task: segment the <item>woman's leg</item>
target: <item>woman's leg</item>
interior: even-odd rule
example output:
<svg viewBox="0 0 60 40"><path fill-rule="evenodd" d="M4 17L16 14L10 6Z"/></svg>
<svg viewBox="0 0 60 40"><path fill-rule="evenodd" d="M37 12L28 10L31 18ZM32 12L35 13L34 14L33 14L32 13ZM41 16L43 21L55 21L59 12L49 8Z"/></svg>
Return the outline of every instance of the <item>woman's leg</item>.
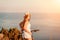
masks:
<svg viewBox="0 0 60 40"><path fill-rule="evenodd" d="M32 38L27 38L24 40L32 40Z"/></svg>
<svg viewBox="0 0 60 40"><path fill-rule="evenodd" d="M29 38L29 40L32 40L32 38Z"/></svg>

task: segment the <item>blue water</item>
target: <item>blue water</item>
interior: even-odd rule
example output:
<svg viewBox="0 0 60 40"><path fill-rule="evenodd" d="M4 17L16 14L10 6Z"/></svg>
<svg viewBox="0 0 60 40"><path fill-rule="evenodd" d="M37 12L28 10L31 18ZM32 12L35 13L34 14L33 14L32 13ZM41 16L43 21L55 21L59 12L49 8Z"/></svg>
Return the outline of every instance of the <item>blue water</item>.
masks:
<svg viewBox="0 0 60 40"><path fill-rule="evenodd" d="M43 13L45 14L41 13L31 13L31 29L37 29L41 30L35 33L33 33L33 36L35 40L60 40L60 14L49 14ZM0 31L2 27L6 28L7 29L15 27L19 29L20 29L19 25L18 25L21 20L23 20L24 13L0 13Z"/></svg>

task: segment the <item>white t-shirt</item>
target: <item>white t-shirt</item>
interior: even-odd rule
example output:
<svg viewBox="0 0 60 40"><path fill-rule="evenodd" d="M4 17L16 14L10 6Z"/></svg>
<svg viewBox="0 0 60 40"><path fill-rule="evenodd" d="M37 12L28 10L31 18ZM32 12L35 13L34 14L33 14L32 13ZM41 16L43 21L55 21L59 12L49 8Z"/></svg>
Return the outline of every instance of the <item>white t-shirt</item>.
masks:
<svg viewBox="0 0 60 40"><path fill-rule="evenodd" d="M31 35L25 31L23 31L22 36L24 38L31 38ZM31 24L29 22L26 29L30 32L31 32Z"/></svg>

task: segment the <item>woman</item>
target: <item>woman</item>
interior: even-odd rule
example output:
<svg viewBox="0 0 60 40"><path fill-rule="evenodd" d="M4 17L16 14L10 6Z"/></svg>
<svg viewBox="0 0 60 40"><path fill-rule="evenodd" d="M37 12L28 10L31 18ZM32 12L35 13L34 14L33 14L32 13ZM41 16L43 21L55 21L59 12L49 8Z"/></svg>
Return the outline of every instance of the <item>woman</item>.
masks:
<svg viewBox="0 0 60 40"><path fill-rule="evenodd" d="M31 27L30 21L31 15L32 14L26 13L24 17L24 20L19 24L21 28L22 32L22 38L26 40L32 40L31 34L32 35L30 27Z"/></svg>

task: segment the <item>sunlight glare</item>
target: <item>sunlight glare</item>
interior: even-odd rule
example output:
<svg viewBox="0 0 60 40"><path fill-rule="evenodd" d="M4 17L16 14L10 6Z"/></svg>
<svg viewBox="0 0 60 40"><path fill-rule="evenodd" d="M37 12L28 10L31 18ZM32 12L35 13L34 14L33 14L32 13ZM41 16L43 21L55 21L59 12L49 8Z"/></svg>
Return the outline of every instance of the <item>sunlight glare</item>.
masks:
<svg viewBox="0 0 60 40"><path fill-rule="evenodd" d="M56 0L57 3L60 4L60 0Z"/></svg>

